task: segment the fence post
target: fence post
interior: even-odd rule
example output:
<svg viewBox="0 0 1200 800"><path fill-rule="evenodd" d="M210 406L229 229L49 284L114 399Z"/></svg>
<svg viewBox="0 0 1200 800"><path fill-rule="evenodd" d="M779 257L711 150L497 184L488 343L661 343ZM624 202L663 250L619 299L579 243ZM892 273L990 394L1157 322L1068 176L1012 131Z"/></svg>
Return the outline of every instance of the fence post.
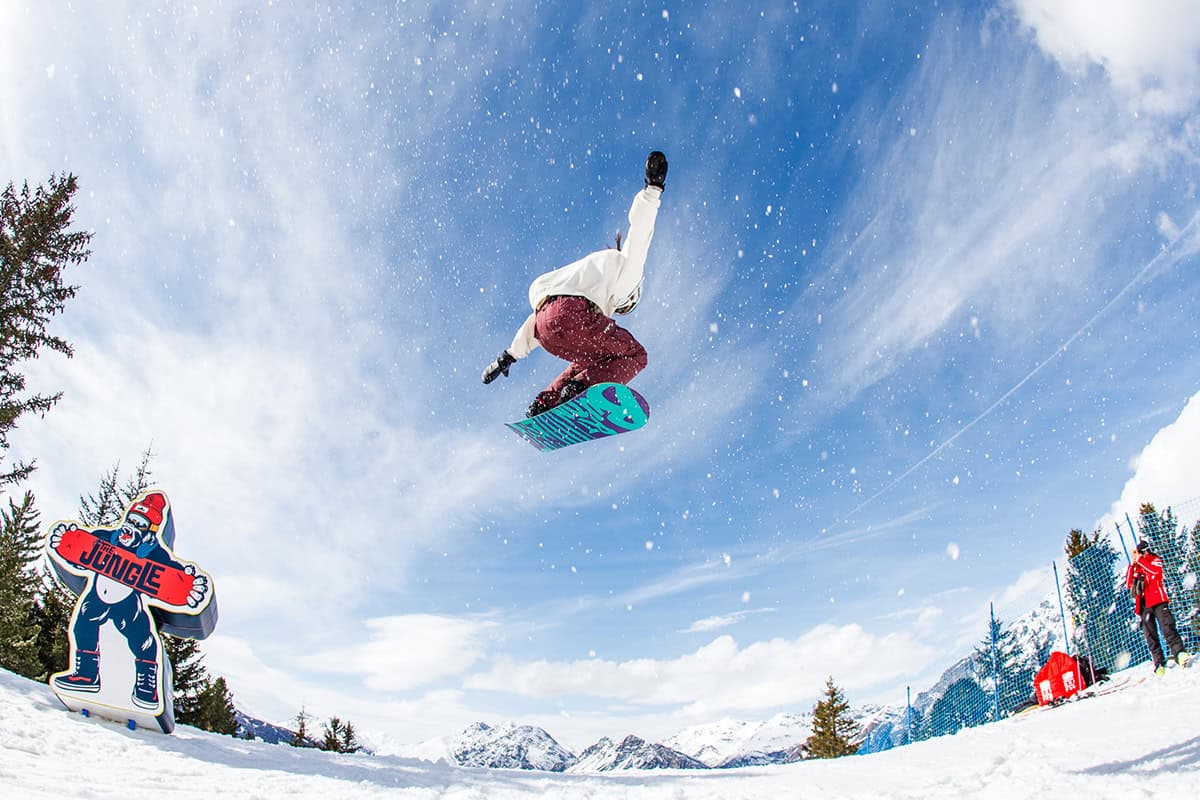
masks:
<svg viewBox="0 0 1200 800"><path fill-rule="evenodd" d="M1132 563L1131 557L1126 544L1124 540L1122 530L1118 522L1114 522L1117 531L1118 537L1127 560L1127 565Z"/></svg>
<svg viewBox="0 0 1200 800"><path fill-rule="evenodd" d="M994 603L989 603L991 622L990 628L993 669L994 722L1000 720L998 661L996 635L996 627L994 611Z"/></svg>
<svg viewBox="0 0 1200 800"><path fill-rule="evenodd" d="M912 718L911 695L911 686L906 686L907 696L906 721L906 744L912 744Z"/></svg>
<svg viewBox="0 0 1200 800"><path fill-rule="evenodd" d="M1060 605L1060 617L1063 626L1065 646L1067 655L1071 655L1071 647L1065 619L1065 611L1056 563L1056 560L1052 565L1054 573L1056 588Z"/></svg>

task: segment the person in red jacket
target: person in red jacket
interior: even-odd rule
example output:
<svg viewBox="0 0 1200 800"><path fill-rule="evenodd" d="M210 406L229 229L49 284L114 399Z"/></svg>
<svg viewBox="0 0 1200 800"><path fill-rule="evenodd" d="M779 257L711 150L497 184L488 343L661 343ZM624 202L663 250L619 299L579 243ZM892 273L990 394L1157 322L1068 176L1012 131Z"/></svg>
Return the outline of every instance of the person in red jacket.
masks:
<svg viewBox="0 0 1200 800"><path fill-rule="evenodd" d="M1163 638L1180 666L1185 665L1190 658L1177 631L1164 581L1164 566L1161 558L1151 550L1147 541L1141 540L1135 547L1134 558L1127 571L1126 585L1135 601L1135 609L1140 618L1143 631L1149 647L1157 674L1164 674L1166 661L1159 639L1160 627Z"/></svg>

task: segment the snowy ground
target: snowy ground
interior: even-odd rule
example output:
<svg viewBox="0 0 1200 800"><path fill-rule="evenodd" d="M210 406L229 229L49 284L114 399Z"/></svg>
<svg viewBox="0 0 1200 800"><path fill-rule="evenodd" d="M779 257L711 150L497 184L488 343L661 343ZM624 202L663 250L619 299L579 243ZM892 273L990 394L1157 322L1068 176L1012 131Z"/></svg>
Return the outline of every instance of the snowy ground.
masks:
<svg viewBox="0 0 1200 800"><path fill-rule="evenodd" d="M236 740L181 727L170 737L66 713L47 687L0 671L0 793L7 798L199 797L276 798L459 798L721 798L952 798L1080 797L1129 799L1194 797L1200 774L1200 669L1176 670L1112 694L875 755L763 768L705 772L648 772L613 775L571 775L455 768L439 763L370 756L344 756Z"/></svg>

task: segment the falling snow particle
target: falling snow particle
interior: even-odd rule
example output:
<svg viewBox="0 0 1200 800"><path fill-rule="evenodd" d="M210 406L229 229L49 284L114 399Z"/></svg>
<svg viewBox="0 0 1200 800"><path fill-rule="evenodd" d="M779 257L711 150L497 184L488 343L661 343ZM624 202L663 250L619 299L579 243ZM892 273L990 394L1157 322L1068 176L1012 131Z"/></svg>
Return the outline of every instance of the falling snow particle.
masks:
<svg viewBox="0 0 1200 800"><path fill-rule="evenodd" d="M740 87L734 87L734 93L735 97L740 99L741 97L741 91Z"/></svg>
<svg viewBox="0 0 1200 800"><path fill-rule="evenodd" d="M712 322L709 327L710 333L714 334L718 333L719 328L718 323Z"/></svg>
<svg viewBox="0 0 1200 800"><path fill-rule="evenodd" d="M663 9L661 13L662 19L665 20L669 20L669 12L667 9Z"/></svg>
<svg viewBox="0 0 1200 800"><path fill-rule="evenodd" d="M905 589L902 588L897 591L897 597L903 597L905 594Z"/></svg>
<svg viewBox="0 0 1200 800"><path fill-rule="evenodd" d="M52 80L55 78L56 68L55 64L49 64L45 69L46 74L48 79Z"/></svg>
<svg viewBox="0 0 1200 800"><path fill-rule="evenodd" d="M749 603L750 599L750 594L748 591L744 591L741 596L741 600L743 604Z"/></svg>
<svg viewBox="0 0 1200 800"><path fill-rule="evenodd" d="M644 544L645 550L650 551L654 549L654 543L648 539Z"/></svg>
<svg viewBox="0 0 1200 800"><path fill-rule="evenodd" d="M960 548L956 543L952 542L947 545L946 550L947 555L953 560L958 560L960 553Z"/></svg>
<svg viewBox="0 0 1200 800"><path fill-rule="evenodd" d="M731 556L727 553L722 553L722 560L726 567L731 566Z"/></svg>
<svg viewBox="0 0 1200 800"><path fill-rule="evenodd" d="M832 93L836 93L835 94L839 91L839 87L837 83L833 81L831 88Z"/></svg>
<svg viewBox="0 0 1200 800"><path fill-rule="evenodd" d="M955 486L958 486L960 482L960 478L956 475L952 480L952 484Z"/></svg>

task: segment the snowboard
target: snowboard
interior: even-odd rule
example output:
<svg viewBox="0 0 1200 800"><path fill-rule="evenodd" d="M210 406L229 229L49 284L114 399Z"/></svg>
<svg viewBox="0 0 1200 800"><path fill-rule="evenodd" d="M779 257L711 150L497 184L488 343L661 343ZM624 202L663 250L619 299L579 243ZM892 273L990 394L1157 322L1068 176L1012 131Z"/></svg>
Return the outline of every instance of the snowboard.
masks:
<svg viewBox="0 0 1200 800"><path fill-rule="evenodd" d="M539 451L549 451L584 442L614 436L643 427L649 419L649 404L641 394L626 385L615 383L601 383L590 387L583 393L569 401L528 419L505 424Z"/></svg>
<svg viewBox="0 0 1200 800"><path fill-rule="evenodd" d="M118 547L86 530L74 528L64 531L54 551L63 559L74 566L84 568L112 579L168 606L187 607L195 576L175 567L139 557L132 552Z"/></svg>

